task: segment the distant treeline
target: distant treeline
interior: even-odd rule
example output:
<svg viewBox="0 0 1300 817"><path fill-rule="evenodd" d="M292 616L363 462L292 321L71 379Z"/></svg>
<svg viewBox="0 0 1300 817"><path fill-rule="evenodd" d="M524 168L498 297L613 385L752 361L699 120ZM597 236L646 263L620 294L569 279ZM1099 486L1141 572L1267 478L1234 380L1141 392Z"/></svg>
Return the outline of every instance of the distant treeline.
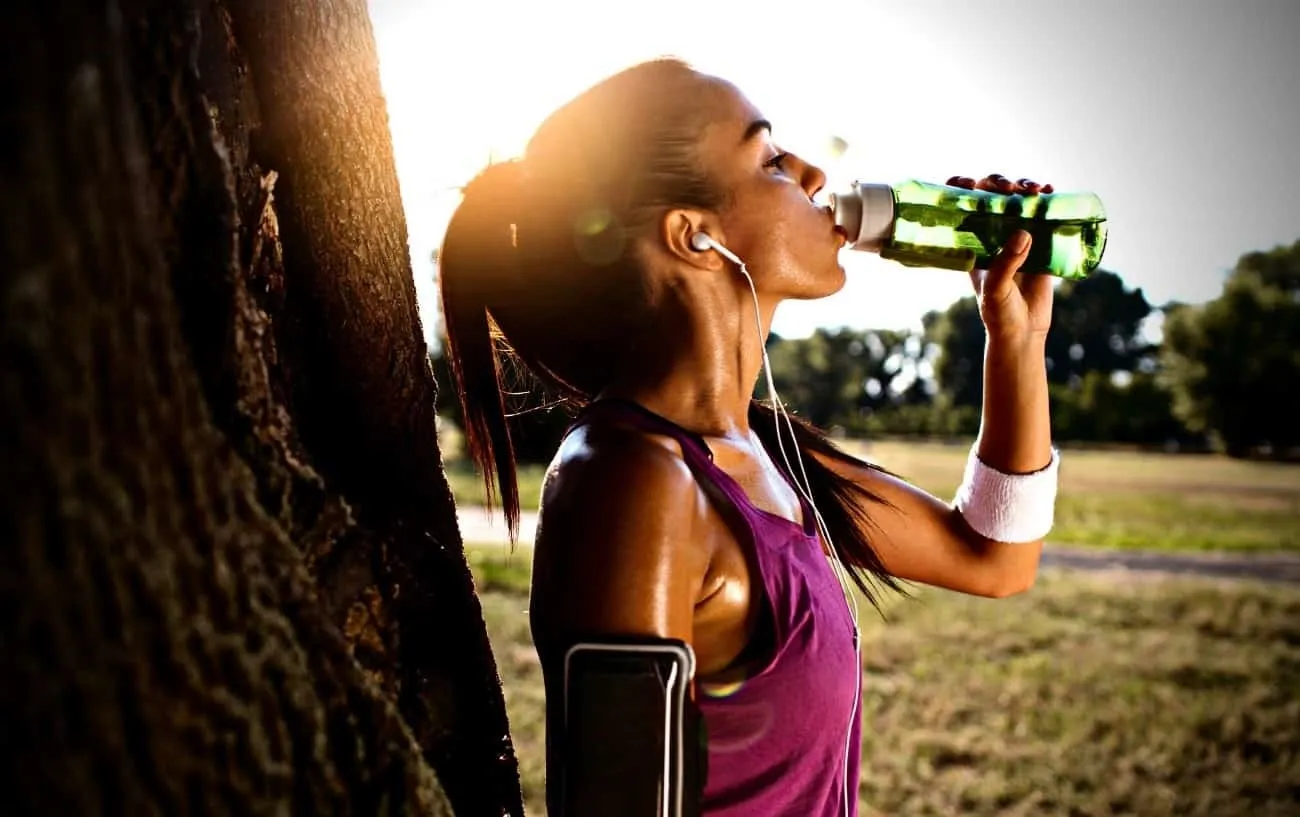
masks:
<svg viewBox="0 0 1300 817"><path fill-rule="evenodd" d="M1244 255L1226 280L1221 294L1205 305L1151 304L1140 289L1128 289L1120 275L1102 269L1083 281L1062 283L1056 290L1047 354L1054 437L1061 442L1125 444L1179 450L1221 450L1233 456L1294 456L1300 448L1300 243ZM901 436L969 437L978 430L985 334L973 296L924 316L921 331L820 329L806 339L769 338L769 352L778 391L791 410L822 427L855 437ZM546 461L570 417L563 409L540 409L545 396L534 395L519 402L514 434L521 461ZM1155 312L1164 314L1160 342L1144 341L1142 327ZM455 422L459 414L450 388L444 385L441 412ZM435 358L440 384L449 383L442 360Z"/></svg>

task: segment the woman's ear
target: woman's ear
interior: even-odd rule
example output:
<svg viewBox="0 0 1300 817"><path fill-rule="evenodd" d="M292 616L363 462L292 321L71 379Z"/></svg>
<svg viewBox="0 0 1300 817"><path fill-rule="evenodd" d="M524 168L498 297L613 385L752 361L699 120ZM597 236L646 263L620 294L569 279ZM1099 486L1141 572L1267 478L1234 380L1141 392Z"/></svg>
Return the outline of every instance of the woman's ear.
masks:
<svg viewBox="0 0 1300 817"><path fill-rule="evenodd" d="M696 233L703 233L719 243L726 243L716 219L702 211L678 208L668 210L660 220L660 239L665 250L672 255L695 267L713 270L720 269L724 264L724 260L718 253L706 248L701 250L691 240Z"/></svg>

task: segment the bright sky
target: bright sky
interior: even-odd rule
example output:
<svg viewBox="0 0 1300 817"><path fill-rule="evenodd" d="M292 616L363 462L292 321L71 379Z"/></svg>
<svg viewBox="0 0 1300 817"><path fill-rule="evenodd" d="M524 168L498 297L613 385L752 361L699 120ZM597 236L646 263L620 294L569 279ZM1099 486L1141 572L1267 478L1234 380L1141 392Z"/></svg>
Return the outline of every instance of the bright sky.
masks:
<svg viewBox="0 0 1300 817"><path fill-rule="evenodd" d="M994 173L1052 182L1059 189L1098 192L1112 221L1103 267L1116 271L1157 305L1172 299L1195 302L1217 296L1224 276L1242 253L1300 240L1300 58L1296 58L1300 3L1293 0L1092 0L1085 4L1014 0L801 0L797 2L546 0L370 0L426 331L432 342L437 320L432 254L464 184L490 157L517 155L544 116L602 77L644 59L670 53L737 84L774 123L777 141L823 164L833 183L859 179L884 182ZM969 293L969 281L960 273L902 268L861 252L844 251L849 284L831 299L783 305L773 330L787 336L804 336L818 326L918 328L921 315ZM846 139L850 148L838 158L829 150L833 135Z"/></svg>

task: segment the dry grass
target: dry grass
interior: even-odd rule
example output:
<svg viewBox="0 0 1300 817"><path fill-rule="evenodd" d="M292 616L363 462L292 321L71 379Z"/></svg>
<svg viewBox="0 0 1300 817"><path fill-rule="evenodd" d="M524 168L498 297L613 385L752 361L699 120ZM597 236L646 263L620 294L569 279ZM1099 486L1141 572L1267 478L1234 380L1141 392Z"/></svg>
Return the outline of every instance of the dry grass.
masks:
<svg viewBox="0 0 1300 817"><path fill-rule="evenodd" d="M1117 580L1110 576L1048 573L1029 594L997 602L930 590L888 604L888 621L865 612L863 800L864 815L1247 815L1269 817L1300 812L1300 588L1182 579ZM527 627L528 549L509 556L493 545L471 551L489 630L501 671L531 817L543 815L543 702L540 674Z"/></svg>

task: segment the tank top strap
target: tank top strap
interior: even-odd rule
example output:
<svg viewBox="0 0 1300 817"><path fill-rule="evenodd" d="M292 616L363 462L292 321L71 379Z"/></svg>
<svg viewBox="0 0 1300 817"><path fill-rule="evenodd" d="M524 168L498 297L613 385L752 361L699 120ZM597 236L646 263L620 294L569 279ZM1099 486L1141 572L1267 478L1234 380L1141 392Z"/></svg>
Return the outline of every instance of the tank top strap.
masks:
<svg viewBox="0 0 1300 817"><path fill-rule="evenodd" d="M631 400L610 397L596 400L583 409L570 427L569 432L598 415L617 419L646 432L670 437L679 443L688 467L707 491L719 494L752 525L758 517L777 518L756 508L742 487L728 474L715 464L712 452L702 435L689 430ZM799 499L804 519L803 536L815 536L811 509L801 493ZM793 482L783 469L783 474L794 488ZM794 524L787 520L781 520L787 524Z"/></svg>
<svg viewBox="0 0 1300 817"><path fill-rule="evenodd" d="M684 457L694 473L718 471L713 461L713 454L703 436L684 428L633 401L622 398L606 397L592 402L582 410L569 428L569 432L597 416L613 418L646 432L670 437L681 445Z"/></svg>

